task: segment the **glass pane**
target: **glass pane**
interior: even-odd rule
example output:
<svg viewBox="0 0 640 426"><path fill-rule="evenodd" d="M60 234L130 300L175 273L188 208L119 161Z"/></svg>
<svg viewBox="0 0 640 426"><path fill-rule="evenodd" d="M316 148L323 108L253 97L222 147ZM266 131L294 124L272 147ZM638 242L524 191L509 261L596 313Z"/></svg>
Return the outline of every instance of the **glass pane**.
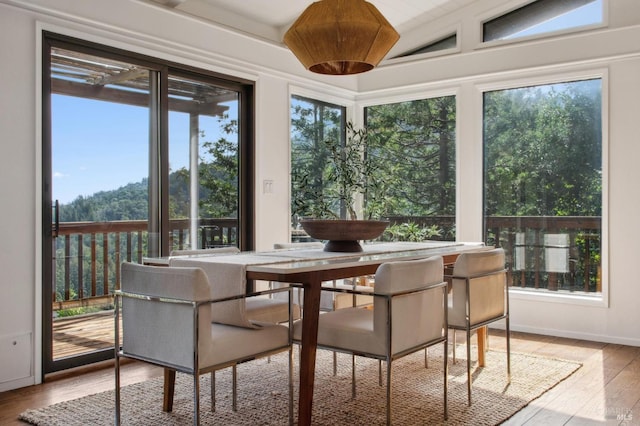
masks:
<svg viewBox="0 0 640 426"><path fill-rule="evenodd" d="M331 211L338 217L346 218L346 211L339 201L329 195L335 185L328 176L329 153L325 141L332 140L340 144L344 144L344 129L345 111L344 107L297 96L293 96L291 100L291 185L292 203L291 207L292 241L301 241L308 238L299 225L299 220L306 217L322 218L326 216L326 211Z"/></svg>
<svg viewBox="0 0 640 426"><path fill-rule="evenodd" d="M119 287L119 270L121 261L140 262L147 249L149 116L149 70L110 59L54 48L51 55L51 108L53 199L59 201L58 218L60 223L53 244L53 355L54 359L75 356L102 349L113 349L113 290Z"/></svg>
<svg viewBox="0 0 640 426"><path fill-rule="evenodd" d="M456 116L454 95L428 99L366 107L367 128L370 132L368 154L378 166L374 168L379 179L384 182L384 189L374 200L366 199L370 203L377 203L377 207L392 223L383 236L388 240L419 241L430 239L443 240L455 240L455 195L456 191L455 170L455 138Z"/></svg>
<svg viewBox="0 0 640 426"><path fill-rule="evenodd" d="M483 27L483 41L505 40L547 33L601 23L603 19L603 7L602 0L538 0L485 23Z"/></svg>
<svg viewBox="0 0 640 426"><path fill-rule="evenodd" d="M453 34L448 36L415 49L401 54L394 57L395 58L407 57L409 56L441 51L443 50L452 49L457 47L457 34Z"/></svg>
<svg viewBox="0 0 640 426"><path fill-rule="evenodd" d="M602 174L602 132L601 79L588 80L488 92L484 94L485 200L486 240L488 244L504 247L507 252L512 285L527 288L596 292L601 291L600 272L601 250Z"/></svg>
<svg viewBox="0 0 640 426"><path fill-rule="evenodd" d="M171 241L170 246L172 250L207 248L238 245L239 161L239 138L238 127L239 93L197 80L172 75L169 79L169 149L170 157L169 194Z"/></svg>

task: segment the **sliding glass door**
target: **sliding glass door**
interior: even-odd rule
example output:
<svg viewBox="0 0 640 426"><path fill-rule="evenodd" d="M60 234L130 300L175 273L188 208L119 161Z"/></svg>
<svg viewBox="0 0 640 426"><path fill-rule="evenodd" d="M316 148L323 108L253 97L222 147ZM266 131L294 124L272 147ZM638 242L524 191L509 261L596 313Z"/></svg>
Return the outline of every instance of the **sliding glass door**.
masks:
<svg viewBox="0 0 640 426"><path fill-rule="evenodd" d="M252 87L244 82L228 81L217 76L140 56L47 33L44 39L43 68L43 360L45 373L113 357L113 292L120 286L120 264L125 261L142 263L143 257L169 255L172 250L228 244L250 250L252 213L246 201L252 198L252 172L249 164L252 148Z"/></svg>

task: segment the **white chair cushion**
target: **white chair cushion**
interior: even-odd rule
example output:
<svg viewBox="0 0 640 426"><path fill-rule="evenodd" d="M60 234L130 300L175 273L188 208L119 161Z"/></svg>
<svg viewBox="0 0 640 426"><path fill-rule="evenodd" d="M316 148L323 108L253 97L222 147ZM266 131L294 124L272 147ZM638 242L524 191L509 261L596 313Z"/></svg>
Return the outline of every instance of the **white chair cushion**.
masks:
<svg viewBox="0 0 640 426"><path fill-rule="evenodd" d="M318 343L320 345L335 347L357 352L371 353L382 356L386 355L386 347L384 339L380 339L374 334L373 325L373 311L369 309L355 308L346 308L320 315L319 320ZM297 321L294 325L294 340L301 340L302 321Z"/></svg>
<svg viewBox="0 0 640 426"><path fill-rule="evenodd" d="M207 347L201 349L200 356L200 366L210 366L222 364L229 362L251 358L256 354L287 346L289 339L289 328L282 325L267 324L261 323L261 328L251 329L214 323L211 325L211 344Z"/></svg>
<svg viewBox="0 0 640 426"><path fill-rule="evenodd" d="M246 313L248 318L252 323L259 322L277 324L287 322L289 319L289 303L287 299L284 300L272 298L265 296L258 296L254 297L246 298ZM294 304L292 308L293 310L293 319L300 319L300 305Z"/></svg>

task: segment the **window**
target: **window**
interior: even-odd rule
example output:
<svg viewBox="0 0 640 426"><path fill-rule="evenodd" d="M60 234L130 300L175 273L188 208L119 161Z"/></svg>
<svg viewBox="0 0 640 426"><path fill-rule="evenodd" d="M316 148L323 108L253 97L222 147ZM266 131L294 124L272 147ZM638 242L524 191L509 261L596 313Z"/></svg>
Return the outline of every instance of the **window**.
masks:
<svg viewBox="0 0 640 426"><path fill-rule="evenodd" d="M586 80L485 92L484 97L484 203L486 240L488 244L504 247L508 255L508 266L512 285L520 288L575 292L601 292L600 272L602 236L601 232L602 200L602 130L601 79Z"/></svg>
<svg viewBox="0 0 640 426"><path fill-rule="evenodd" d="M384 198L378 197L378 209L392 221L383 238L395 240L418 241L428 239L455 240L455 200L456 186L455 175L456 113L454 95L434 98L366 107L365 111L367 128L370 134L367 153L377 165L375 169L384 186Z"/></svg>
<svg viewBox="0 0 640 426"><path fill-rule="evenodd" d="M336 216L346 219L346 213L338 201L328 196L335 185L327 176L327 167L329 155L325 142L330 139L344 145L345 135L346 107L294 95L291 99L291 203L293 240L299 239L296 234L299 229L298 220L305 217L322 217L326 210L333 211Z"/></svg>
<svg viewBox="0 0 640 426"><path fill-rule="evenodd" d="M252 248L252 172L248 167L252 152L253 87L251 83L138 54L45 32L43 36L42 87L43 145L42 149L43 315L45 339L44 370L50 372L113 357L113 344L104 343L68 353L63 350L53 354L52 320L54 316L75 315L113 307L113 291L120 287L120 264L124 261L142 262L142 256L168 256L173 249L206 247L216 245L236 245L244 249Z"/></svg>
<svg viewBox="0 0 640 426"><path fill-rule="evenodd" d="M533 35L537 35L602 23L603 19L603 0L538 0L484 23L483 28L483 42L512 39Z"/></svg>
<svg viewBox="0 0 640 426"><path fill-rule="evenodd" d="M436 52L449 49L453 49L457 47L457 34L454 33L436 41L432 42L428 44L407 52L401 54L394 57L393 59L428 53Z"/></svg>

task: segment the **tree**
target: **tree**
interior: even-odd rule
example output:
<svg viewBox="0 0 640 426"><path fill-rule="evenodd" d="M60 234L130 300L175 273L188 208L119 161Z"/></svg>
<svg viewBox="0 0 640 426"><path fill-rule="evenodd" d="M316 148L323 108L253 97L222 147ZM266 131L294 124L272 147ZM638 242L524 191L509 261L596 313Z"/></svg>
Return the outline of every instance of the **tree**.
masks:
<svg viewBox="0 0 640 426"><path fill-rule="evenodd" d="M366 108L367 126L371 134L368 153L377 165L377 175L386 175L386 210L389 215L404 216L455 215L455 97L451 96L375 106Z"/></svg>
<svg viewBox="0 0 640 426"><path fill-rule="evenodd" d="M601 104L599 79L586 81L499 91L485 93L485 145L486 173L485 192L486 214L502 216L599 216L601 212Z"/></svg>

